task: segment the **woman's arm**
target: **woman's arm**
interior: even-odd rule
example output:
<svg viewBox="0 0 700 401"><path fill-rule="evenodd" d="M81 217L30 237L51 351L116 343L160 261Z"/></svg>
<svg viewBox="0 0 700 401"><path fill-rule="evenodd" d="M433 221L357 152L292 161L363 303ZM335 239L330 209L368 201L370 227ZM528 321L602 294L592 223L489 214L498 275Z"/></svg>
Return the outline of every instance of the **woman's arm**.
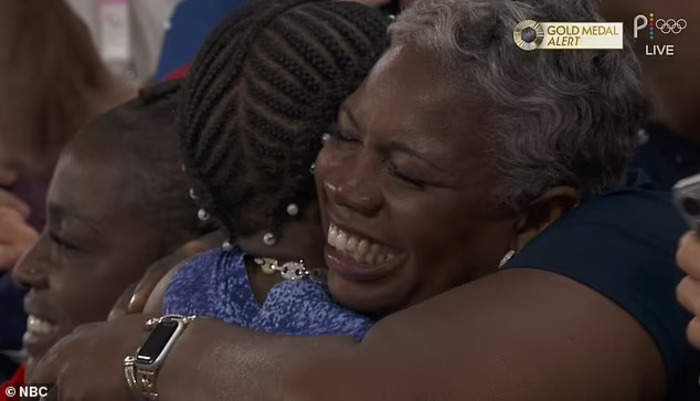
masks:
<svg viewBox="0 0 700 401"><path fill-rule="evenodd" d="M217 400L368 400L560 400L664 400L665 374L661 356L652 339L636 320L606 298L584 286L561 276L541 271L524 269L502 272L457 289L390 317L379 323L362 344L334 337L281 337L253 332L207 319L196 321L185 332L168 358L158 377L157 386L163 401ZM63 400L131 400L126 390L120 361L142 343L148 334L143 327L146 317L128 316L112 322L84 327L54 347L38 368L34 380L40 382L56 382Z"/></svg>
<svg viewBox="0 0 700 401"><path fill-rule="evenodd" d="M207 319L196 321L185 332L169 356L158 377L157 386L163 401L217 400L282 400L287 401L372 400L562 400L661 401L665 395L665 372L661 356L650 336L635 319L605 297L578 283L556 274L528 269L501 272L456 289L392 316L379 323L361 344L333 337L281 337L253 332ZM143 326L146 317L128 316L112 322L85 327L54 347L38 368L34 379L39 382L55 382L65 400L128 400L120 361L143 342L147 334Z"/></svg>
<svg viewBox="0 0 700 401"><path fill-rule="evenodd" d="M187 331L162 370L158 385L165 401L175 401L199 398L213 400L241 399L262 400L476 400L613 400L618 401L663 400L665 393L665 371L660 353L651 338L638 322L618 306L594 291L562 276L542 271L525 269L503 272L477 281L385 319L374 328L362 344L343 343L333 338L285 338L259 335L204 320Z"/></svg>

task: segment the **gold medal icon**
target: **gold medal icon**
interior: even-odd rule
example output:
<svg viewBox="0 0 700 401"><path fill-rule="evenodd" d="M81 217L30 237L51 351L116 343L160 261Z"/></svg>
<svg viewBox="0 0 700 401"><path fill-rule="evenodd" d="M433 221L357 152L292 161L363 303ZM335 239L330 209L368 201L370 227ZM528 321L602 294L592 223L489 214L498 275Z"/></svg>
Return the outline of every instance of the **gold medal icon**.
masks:
<svg viewBox="0 0 700 401"><path fill-rule="evenodd" d="M532 20L526 20L519 23L516 27L513 33L513 38L516 45L521 49L527 51L532 51L538 48L542 44L544 37L544 30L540 23Z"/></svg>

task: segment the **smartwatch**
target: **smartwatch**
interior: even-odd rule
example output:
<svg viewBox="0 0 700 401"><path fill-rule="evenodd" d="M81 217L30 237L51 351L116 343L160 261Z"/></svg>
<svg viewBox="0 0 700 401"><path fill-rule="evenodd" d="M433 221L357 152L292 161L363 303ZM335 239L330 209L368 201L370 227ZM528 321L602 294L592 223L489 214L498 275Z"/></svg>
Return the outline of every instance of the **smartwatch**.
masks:
<svg viewBox="0 0 700 401"><path fill-rule="evenodd" d="M194 316L167 315L159 318L150 319L145 325L152 330L149 336L141 347L137 351L135 356L127 356L124 361L125 374L127 383L135 399L153 401L158 400L158 393L156 389L156 378L157 374L175 343L185 329L196 317Z"/></svg>

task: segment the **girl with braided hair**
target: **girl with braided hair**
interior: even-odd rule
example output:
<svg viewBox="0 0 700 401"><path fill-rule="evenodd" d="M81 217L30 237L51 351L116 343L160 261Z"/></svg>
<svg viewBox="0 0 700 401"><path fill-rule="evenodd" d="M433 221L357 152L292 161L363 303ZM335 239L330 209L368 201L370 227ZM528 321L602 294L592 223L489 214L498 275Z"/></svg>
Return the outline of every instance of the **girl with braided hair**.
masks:
<svg viewBox="0 0 700 401"><path fill-rule="evenodd" d="M357 88L386 46L386 30L389 19L379 11L356 3L312 0L258 1L234 14L213 32L198 56L183 89L180 114L180 129L184 170L193 180L190 196L201 206L198 215L203 221L214 217L226 228L231 236L223 248L197 258L163 281L172 280L163 295L163 309L168 313L208 316L247 327L284 334L351 335L360 339L373 322L336 304L322 284L325 263L323 258L324 236L320 224L313 175L313 165L326 133L335 122L341 102Z"/></svg>

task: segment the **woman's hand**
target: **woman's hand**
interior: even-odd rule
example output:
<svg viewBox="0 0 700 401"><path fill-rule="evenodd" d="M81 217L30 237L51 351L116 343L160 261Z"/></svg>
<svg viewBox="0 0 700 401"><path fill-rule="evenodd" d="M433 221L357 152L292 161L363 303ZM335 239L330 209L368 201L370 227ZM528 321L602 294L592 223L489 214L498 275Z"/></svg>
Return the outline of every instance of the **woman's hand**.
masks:
<svg viewBox="0 0 700 401"><path fill-rule="evenodd" d="M132 401L133 399L127 387L124 375L123 360L128 355L134 355L138 347L142 345L148 335L145 323L152 316L140 315L129 315L111 322L90 324L81 326L50 349L34 370L31 377L31 383L55 384L51 399L66 401Z"/></svg>
<svg viewBox="0 0 700 401"><path fill-rule="evenodd" d="M32 246L38 237L38 233L30 226L26 223L26 219L31 212L29 206L23 201L6 189L0 189L0 272L7 270L12 269L21 256ZM17 181L18 177L15 171L4 166L0 165L0 186L8 187L12 185Z"/></svg>
<svg viewBox="0 0 700 401"><path fill-rule="evenodd" d="M694 347L700 349L700 237L694 232L688 232L681 240L677 255L677 263L684 272L688 274L677 287L677 296L678 300L689 312L695 316L689 324L687 331L687 335L689 340Z"/></svg>
<svg viewBox="0 0 700 401"><path fill-rule="evenodd" d="M179 248L173 253L155 262L148 268L140 281L127 288L115 305L109 315L109 321L125 314L148 313L159 313L162 308L162 297L171 279L189 258L222 245L229 236L222 230L218 230L188 242Z"/></svg>

